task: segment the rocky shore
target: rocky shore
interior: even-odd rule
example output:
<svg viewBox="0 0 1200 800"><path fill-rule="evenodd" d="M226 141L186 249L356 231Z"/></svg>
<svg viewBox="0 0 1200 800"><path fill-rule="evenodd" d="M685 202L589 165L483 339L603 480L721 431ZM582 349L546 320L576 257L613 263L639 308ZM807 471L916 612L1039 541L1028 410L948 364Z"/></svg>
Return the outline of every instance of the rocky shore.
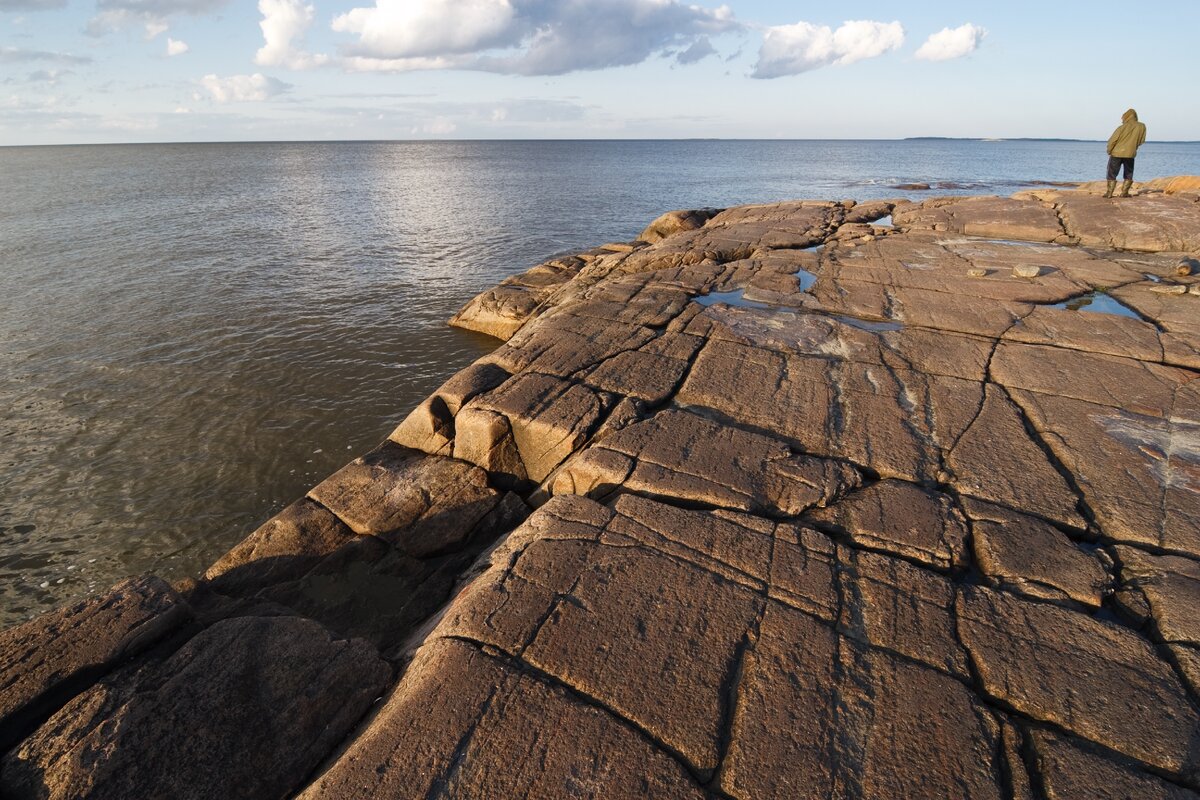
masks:
<svg viewBox="0 0 1200 800"><path fill-rule="evenodd" d="M504 339L495 352L454 376L400 423L385 443L326 479L215 563L202 578L172 586L148 575L0 634L0 796L7 798L804 798L1196 798L1200 789L1200 274L1200 196L1196 179L1147 185L1136 198L1107 200L1089 188L913 201L803 202L666 213L638 238L542 263L471 300L452 323Z"/></svg>

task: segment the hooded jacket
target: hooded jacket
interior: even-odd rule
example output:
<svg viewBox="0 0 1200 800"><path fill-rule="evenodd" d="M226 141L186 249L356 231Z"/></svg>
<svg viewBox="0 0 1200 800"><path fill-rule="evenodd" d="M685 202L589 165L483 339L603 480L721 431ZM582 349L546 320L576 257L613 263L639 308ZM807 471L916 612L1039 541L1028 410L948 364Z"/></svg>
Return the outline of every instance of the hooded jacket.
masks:
<svg viewBox="0 0 1200 800"><path fill-rule="evenodd" d="M1138 148L1146 141L1146 126L1138 121L1137 112L1133 109L1128 109L1122 117L1122 125L1117 128L1108 141L1107 151L1110 156L1121 158L1135 158Z"/></svg>

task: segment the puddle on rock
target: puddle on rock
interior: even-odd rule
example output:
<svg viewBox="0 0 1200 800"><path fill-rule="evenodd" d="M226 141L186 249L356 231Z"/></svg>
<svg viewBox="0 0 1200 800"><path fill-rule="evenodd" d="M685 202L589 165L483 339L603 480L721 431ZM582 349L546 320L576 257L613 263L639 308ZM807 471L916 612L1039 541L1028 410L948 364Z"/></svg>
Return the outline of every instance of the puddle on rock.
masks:
<svg viewBox="0 0 1200 800"><path fill-rule="evenodd" d="M800 290L806 292L816 283L817 279L816 275L804 269L799 269L793 274L798 278Z"/></svg>
<svg viewBox="0 0 1200 800"><path fill-rule="evenodd" d="M749 300L744 297L745 289L741 289L729 292L714 292L696 297L692 300L706 307L721 303L735 307L763 309L769 309L777 307L765 303Z"/></svg>
<svg viewBox="0 0 1200 800"><path fill-rule="evenodd" d="M1162 283L1162 278L1156 275L1149 273L1143 273L1144 278L1153 283Z"/></svg>
<svg viewBox="0 0 1200 800"><path fill-rule="evenodd" d="M870 223L870 224L881 227L886 227L890 228L894 227L893 217L889 214L877 220Z"/></svg>
<svg viewBox="0 0 1200 800"><path fill-rule="evenodd" d="M1107 294L1099 292L1093 292L1059 303L1050 305L1050 307L1064 310L1111 314L1135 319L1142 321L1142 317L1134 310Z"/></svg>

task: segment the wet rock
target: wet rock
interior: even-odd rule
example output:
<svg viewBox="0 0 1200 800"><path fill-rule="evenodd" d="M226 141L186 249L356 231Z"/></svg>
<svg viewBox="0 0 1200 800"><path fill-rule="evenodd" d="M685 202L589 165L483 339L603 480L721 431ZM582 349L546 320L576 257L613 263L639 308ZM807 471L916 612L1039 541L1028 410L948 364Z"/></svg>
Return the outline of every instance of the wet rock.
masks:
<svg viewBox="0 0 1200 800"><path fill-rule="evenodd" d="M121 582L105 593L76 603L0 632L0 751L12 745L18 738L97 678L172 633L190 620L193 614L186 603L164 582L153 575Z"/></svg>
<svg viewBox="0 0 1200 800"><path fill-rule="evenodd" d="M948 497L901 481L885 480L853 493L830 507L810 512L809 518L834 528L860 546L891 552L943 570L964 567L969 557L965 543L968 535L965 521Z"/></svg>
<svg viewBox="0 0 1200 800"><path fill-rule="evenodd" d="M975 558L980 570L1004 588L1033 597L1054 601L1071 601L1092 609L1098 609L1113 584L1104 561L1097 553L1078 546L1064 534L1045 522L998 506L967 499L965 506L972 523Z"/></svg>
<svg viewBox="0 0 1200 800"><path fill-rule="evenodd" d="M282 798L289 796L345 735L386 686L391 670L361 641L337 641L315 622L290 617L250 618L222 621L194 637L171 657L115 673L72 701L4 759L0 782L7 798L122 798L135 797L224 798L235 796Z"/></svg>
<svg viewBox="0 0 1200 800"><path fill-rule="evenodd" d="M1128 629L1054 606L1023 601L980 587L965 587L960 595L958 614L960 635L986 691L1031 718L1045 721L1196 785L1200 781L1199 716L1174 672L1142 638Z"/></svg>

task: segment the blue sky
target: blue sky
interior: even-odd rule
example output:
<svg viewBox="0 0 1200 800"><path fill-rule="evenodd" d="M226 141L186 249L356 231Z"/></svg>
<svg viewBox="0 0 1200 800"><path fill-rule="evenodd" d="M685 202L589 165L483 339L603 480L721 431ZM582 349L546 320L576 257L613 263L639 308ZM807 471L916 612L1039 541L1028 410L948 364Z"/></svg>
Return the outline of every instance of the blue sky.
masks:
<svg viewBox="0 0 1200 800"><path fill-rule="evenodd" d="M1005 2L826 3L728 0L725 4L660 0L0 0L0 144L167 141L472 138L889 138L919 136L1106 138L1127 107L1136 106L1153 139L1200 139L1200 103L1194 102L1194 36L1200 28L1200 2Z"/></svg>

